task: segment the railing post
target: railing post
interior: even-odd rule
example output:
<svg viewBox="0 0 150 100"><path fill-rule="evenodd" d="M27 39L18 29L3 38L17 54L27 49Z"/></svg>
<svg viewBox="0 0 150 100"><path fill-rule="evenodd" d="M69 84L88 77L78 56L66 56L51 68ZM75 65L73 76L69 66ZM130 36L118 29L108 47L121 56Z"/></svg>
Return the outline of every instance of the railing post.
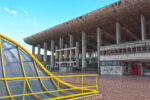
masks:
<svg viewBox="0 0 150 100"><path fill-rule="evenodd" d="M96 75L96 88L98 91L98 83L97 85L98 81L98 75Z"/></svg>
<svg viewBox="0 0 150 100"><path fill-rule="evenodd" d="M80 83L79 80L79 76L77 76L77 86L79 87L80 86L79 83Z"/></svg>
<svg viewBox="0 0 150 100"><path fill-rule="evenodd" d="M82 76L82 94L83 92L83 74Z"/></svg>
<svg viewBox="0 0 150 100"><path fill-rule="evenodd" d="M23 100L25 100L24 96L25 92L25 87L26 89L25 85L26 87L26 79L24 79L24 83L23 94Z"/></svg>
<svg viewBox="0 0 150 100"><path fill-rule="evenodd" d="M58 77L57 83L58 87L57 85L57 97L59 97L59 89L60 91L59 86L59 79Z"/></svg>

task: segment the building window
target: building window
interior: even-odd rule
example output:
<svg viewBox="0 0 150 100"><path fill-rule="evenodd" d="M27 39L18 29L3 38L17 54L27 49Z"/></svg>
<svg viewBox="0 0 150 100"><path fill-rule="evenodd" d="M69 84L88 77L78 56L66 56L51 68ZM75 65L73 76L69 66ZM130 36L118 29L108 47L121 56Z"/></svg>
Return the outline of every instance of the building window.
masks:
<svg viewBox="0 0 150 100"><path fill-rule="evenodd" d="M117 54L118 52L118 50L113 51Z"/></svg>
<svg viewBox="0 0 150 100"><path fill-rule="evenodd" d="M114 54L114 50L111 50L111 54Z"/></svg>
<svg viewBox="0 0 150 100"><path fill-rule="evenodd" d="M132 52L135 53L136 51L136 47L134 47L133 49L132 47Z"/></svg>
<svg viewBox="0 0 150 100"><path fill-rule="evenodd" d="M125 47L123 50L123 53L126 53L127 51Z"/></svg>
<svg viewBox="0 0 150 100"><path fill-rule="evenodd" d="M145 45L143 48L142 46L142 51L145 51L143 52L147 51L147 47Z"/></svg>
<svg viewBox="0 0 150 100"><path fill-rule="evenodd" d="M122 53L122 49L119 49L119 53L121 54Z"/></svg>
<svg viewBox="0 0 150 100"><path fill-rule="evenodd" d="M146 67L144 67L144 72L150 73L150 67L148 66Z"/></svg>
<svg viewBox="0 0 150 100"><path fill-rule="evenodd" d="M128 53L131 53L131 48L128 48Z"/></svg>
<svg viewBox="0 0 150 100"><path fill-rule="evenodd" d="M140 52L141 52L141 47L137 47L137 51Z"/></svg>
<svg viewBox="0 0 150 100"><path fill-rule="evenodd" d="M106 55L106 51L104 51L104 55Z"/></svg>
<svg viewBox="0 0 150 100"><path fill-rule="evenodd" d="M105 66L105 62L103 60L101 63L101 66Z"/></svg>

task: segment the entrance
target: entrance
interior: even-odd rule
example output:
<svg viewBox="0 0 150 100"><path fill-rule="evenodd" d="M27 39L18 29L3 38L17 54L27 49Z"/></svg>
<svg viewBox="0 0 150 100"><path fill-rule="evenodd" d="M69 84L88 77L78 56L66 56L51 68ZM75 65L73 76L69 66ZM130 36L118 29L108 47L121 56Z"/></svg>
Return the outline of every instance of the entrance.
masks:
<svg viewBox="0 0 150 100"><path fill-rule="evenodd" d="M131 65L131 75L141 75L140 65Z"/></svg>

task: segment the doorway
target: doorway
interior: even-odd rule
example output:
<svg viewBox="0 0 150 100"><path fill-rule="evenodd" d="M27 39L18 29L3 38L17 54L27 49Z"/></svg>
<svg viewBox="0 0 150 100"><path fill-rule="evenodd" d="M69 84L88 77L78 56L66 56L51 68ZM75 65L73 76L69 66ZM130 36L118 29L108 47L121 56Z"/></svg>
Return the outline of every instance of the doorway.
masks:
<svg viewBox="0 0 150 100"><path fill-rule="evenodd" d="M131 65L131 75L141 75L141 72L140 65Z"/></svg>

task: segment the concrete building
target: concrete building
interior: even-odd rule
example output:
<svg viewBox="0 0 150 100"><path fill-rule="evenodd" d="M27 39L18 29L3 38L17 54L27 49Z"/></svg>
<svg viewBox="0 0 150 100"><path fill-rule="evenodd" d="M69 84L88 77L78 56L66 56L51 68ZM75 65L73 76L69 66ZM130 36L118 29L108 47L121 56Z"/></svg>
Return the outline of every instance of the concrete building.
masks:
<svg viewBox="0 0 150 100"><path fill-rule="evenodd" d="M51 60L51 63L56 63L51 65L50 67L59 66L59 69L63 67L69 68L76 67L80 67L83 72L87 67L89 65L96 64L97 71L101 74L122 75L150 75L150 29L149 31L150 23L150 0L120 0L120 1L97 10L69 21L48 29L28 37L24 39L25 42L33 46L33 54L35 51L35 47L41 48L45 48L45 52L57 46L57 49L53 50L51 59L55 55L55 60ZM55 41L55 45L51 43L51 40ZM64 47L64 44L66 44L70 47ZM40 50L38 48L38 54L40 54ZM47 53L44 53L45 58ZM43 59L46 61L46 58Z"/></svg>

